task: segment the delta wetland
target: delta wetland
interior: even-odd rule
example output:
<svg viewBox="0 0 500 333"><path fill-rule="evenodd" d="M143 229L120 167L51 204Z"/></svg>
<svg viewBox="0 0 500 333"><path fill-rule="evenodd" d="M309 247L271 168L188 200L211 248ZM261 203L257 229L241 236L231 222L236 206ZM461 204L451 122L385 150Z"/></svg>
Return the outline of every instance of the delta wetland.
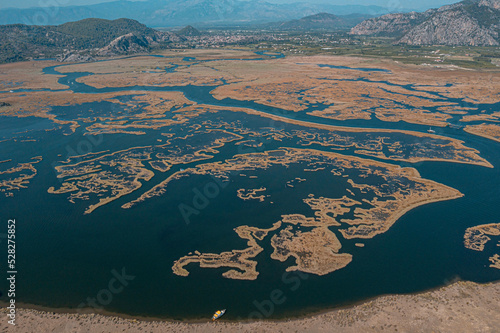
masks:
<svg viewBox="0 0 500 333"><path fill-rule="evenodd" d="M218 50L167 50L153 56L144 55L104 60L91 63L60 64L50 60L0 65L2 83L0 90L2 124L0 178L1 208L14 215L13 201L33 204L18 216L20 220L36 209L43 224L48 222L47 237L38 240L26 225L25 255L33 255L42 244L39 263L24 261L26 285L32 282L28 276L40 278L21 295L23 303L54 307L77 307L79 299L106 281L112 259L136 274L139 286L124 292L108 311L180 319L199 318L216 304L230 304L229 320L252 313L252 300L265 298L271 286L282 286L281 277L287 274L305 274L309 277L272 316L276 317L349 304L383 294L417 292L441 286L456 277L477 282L498 281L498 248L487 246L481 264L472 261L475 252L463 247L466 229L489 223L499 198L494 189L498 185L498 108L500 104L500 75L494 70L412 64L374 57L320 54L310 56L222 49ZM70 265L79 276L71 276L66 295L57 288L61 280L45 267L50 257L58 265ZM147 292L150 304L136 304L134 294ZM81 236L95 237L95 245L89 245ZM175 305L164 303L164 299L182 300ZM447 258L448 251L456 251L456 258ZM208 282L214 293L202 288ZM150 295L145 284L157 291ZM79 292L76 283L86 285Z"/></svg>

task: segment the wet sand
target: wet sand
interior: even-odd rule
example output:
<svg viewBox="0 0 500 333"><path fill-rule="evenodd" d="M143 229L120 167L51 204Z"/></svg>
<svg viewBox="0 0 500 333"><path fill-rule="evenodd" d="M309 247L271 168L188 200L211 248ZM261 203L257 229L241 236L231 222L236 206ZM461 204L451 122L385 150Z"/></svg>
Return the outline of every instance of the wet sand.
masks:
<svg viewBox="0 0 500 333"><path fill-rule="evenodd" d="M93 314L72 314L49 312L27 309L18 309L17 324L15 328L8 324L5 313L1 314L0 331L25 333L40 332L87 332L91 333L118 332L250 332L340 332L346 333L357 332L497 332L500 325L500 282L483 285L461 281L433 291L411 295L395 295L383 296L352 307L334 310L299 319L275 321L235 322L221 320L212 324L208 313L206 322L183 322L143 320ZM2 313L7 309L2 308Z"/></svg>

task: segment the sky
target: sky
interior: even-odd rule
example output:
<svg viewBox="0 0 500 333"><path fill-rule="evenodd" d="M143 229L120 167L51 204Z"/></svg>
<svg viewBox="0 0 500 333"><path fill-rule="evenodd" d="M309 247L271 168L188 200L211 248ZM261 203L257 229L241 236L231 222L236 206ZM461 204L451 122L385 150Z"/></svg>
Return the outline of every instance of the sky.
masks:
<svg viewBox="0 0 500 333"><path fill-rule="evenodd" d="M116 1L117 0L20 0L16 1L10 0L0 0L0 8L22 8L37 7L54 6L87 5L101 3L105 2ZM139 0L144 1L146 0Z"/></svg>
<svg viewBox="0 0 500 333"><path fill-rule="evenodd" d="M389 6L393 7L412 8L419 9L436 8L446 4L458 2L460 0L420 0L418 1L412 0L336 0L267 0L267 2L276 3L311 2L309 3L327 3L337 5L375 5L385 7ZM14 7L19 8L55 6L86 5L113 1L117 0L20 0L16 1L10 0L0 0L0 8ZM133 0L136 1L147 1L145 0Z"/></svg>

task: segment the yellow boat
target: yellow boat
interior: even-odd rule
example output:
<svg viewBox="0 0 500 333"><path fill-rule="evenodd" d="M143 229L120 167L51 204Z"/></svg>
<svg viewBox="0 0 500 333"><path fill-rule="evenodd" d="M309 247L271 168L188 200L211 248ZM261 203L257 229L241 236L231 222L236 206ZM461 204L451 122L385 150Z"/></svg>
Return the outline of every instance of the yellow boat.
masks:
<svg viewBox="0 0 500 333"><path fill-rule="evenodd" d="M224 310L219 310L215 312L212 318L212 321L214 321L221 317L226 311L226 309L222 309Z"/></svg>

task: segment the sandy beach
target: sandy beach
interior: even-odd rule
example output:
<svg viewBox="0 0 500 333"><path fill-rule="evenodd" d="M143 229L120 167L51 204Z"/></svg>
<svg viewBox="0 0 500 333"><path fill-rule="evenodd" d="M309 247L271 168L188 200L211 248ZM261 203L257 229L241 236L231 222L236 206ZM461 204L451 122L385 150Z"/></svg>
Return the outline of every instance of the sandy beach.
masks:
<svg viewBox="0 0 500 333"><path fill-rule="evenodd" d="M387 295L347 308L331 310L327 312L299 319L276 321L232 322L221 320L214 323L207 318L207 322L196 323L165 321L147 321L95 314L58 313L27 309L18 309L15 327L7 323L6 308L1 308L2 318L0 325L0 332L65 332L72 333L87 332L91 333L124 332L253 332L386 332L498 332L500 328L500 282L481 284L460 281L435 290L413 295Z"/></svg>

